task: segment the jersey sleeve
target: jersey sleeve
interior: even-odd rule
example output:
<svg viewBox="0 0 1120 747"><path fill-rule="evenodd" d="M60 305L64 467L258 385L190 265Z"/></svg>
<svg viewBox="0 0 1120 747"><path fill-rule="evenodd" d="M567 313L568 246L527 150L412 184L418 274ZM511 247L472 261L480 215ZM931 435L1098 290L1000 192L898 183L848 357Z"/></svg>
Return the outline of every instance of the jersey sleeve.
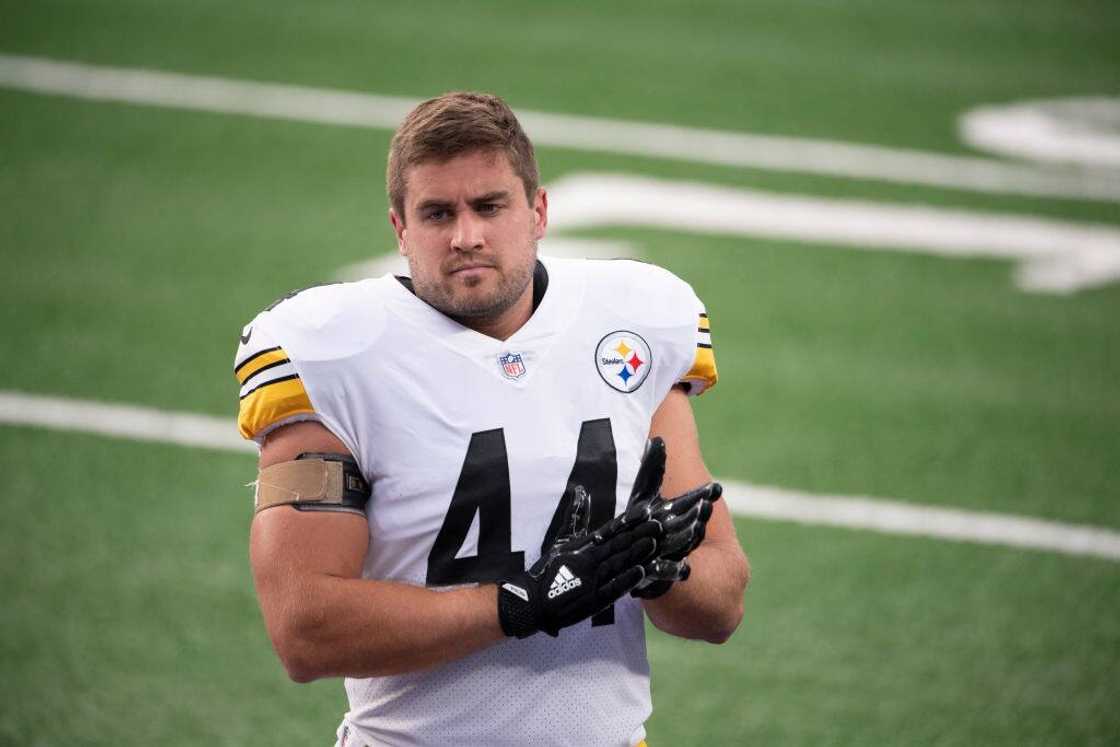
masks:
<svg viewBox="0 0 1120 747"><path fill-rule="evenodd" d="M240 345L235 356L234 373L240 387L239 398L238 427L242 437L261 443L269 432L283 425L304 420L319 420L298 372L283 347L258 318L243 330Z"/></svg>
<svg viewBox="0 0 1120 747"><path fill-rule="evenodd" d="M712 343L709 317L703 304L697 298L696 303L697 324L695 339L695 349L691 366L680 379L678 383L685 387L686 392L691 396L697 396L714 386L718 380L718 375Z"/></svg>

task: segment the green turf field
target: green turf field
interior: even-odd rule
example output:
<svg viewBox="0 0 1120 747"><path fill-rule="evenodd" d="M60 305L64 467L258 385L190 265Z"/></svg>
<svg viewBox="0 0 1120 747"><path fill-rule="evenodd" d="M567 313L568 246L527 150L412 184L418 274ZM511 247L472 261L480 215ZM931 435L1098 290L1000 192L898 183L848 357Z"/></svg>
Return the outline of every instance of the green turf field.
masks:
<svg viewBox="0 0 1120 747"><path fill-rule="evenodd" d="M1120 92L1120 12L1112 2L847 2L466 4L139 2L0 2L0 53L419 97L454 88L482 88L506 95L514 107L962 153L954 119L974 105ZM611 227L574 235L625 240L694 283L711 313L722 384L696 405L709 464L721 477L817 493L864 495L1120 528L1120 283L1061 297L1026 293L1012 283L1013 262L838 249L826 244ZM382 182L390 132L88 101L0 88L0 389L104 400L233 417L237 395L230 364L240 326L288 289L332 279L339 267L392 249ZM687 643L650 633L655 710L649 729L651 746L717 744L810 745L1107 745L1120 743L1120 564L1111 561L740 518L737 528L755 567L744 626L726 647ZM246 560L252 456L0 426L0 459L13 483L0 497L0 589L0 745L199 745L329 744L346 701L339 682L292 685L272 654L257 611ZM613 171L786 193L990 211L1120 226L1118 203L1025 197L540 148L544 182L578 171Z"/></svg>

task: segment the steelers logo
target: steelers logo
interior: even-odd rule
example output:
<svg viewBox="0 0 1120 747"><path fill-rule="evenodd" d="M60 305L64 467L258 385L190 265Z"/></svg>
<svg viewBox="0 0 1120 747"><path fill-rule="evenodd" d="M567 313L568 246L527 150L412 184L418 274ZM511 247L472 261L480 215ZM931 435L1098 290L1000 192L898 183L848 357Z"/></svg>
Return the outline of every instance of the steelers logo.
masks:
<svg viewBox="0 0 1120 747"><path fill-rule="evenodd" d="M652 367L652 355L649 347L643 338L631 331L620 330L607 334L598 344L595 356L596 367L601 377L609 386L623 393L629 393L637 390L646 379Z"/></svg>

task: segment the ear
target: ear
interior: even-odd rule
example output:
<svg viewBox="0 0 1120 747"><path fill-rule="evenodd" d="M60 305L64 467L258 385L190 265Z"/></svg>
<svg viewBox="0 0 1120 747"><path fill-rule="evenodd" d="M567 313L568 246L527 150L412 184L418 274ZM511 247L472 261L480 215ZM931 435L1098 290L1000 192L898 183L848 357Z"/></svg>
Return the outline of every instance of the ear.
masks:
<svg viewBox="0 0 1120 747"><path fill-rule="evenodd" d="M393 208L390 208L388 214L390 222L396 236L398 243L398 251L403 256L407 256L405 237L406 227L403 219L396 212Z"/></svg>
<svg viewBox="0 0 1120 747"><path fill-rule="evenodd" d="M533 206L534 218L534 238L538 240L542 239L545 235L548 222L548 205L547 194L544 189L538 189L535 197Z"/></svg>

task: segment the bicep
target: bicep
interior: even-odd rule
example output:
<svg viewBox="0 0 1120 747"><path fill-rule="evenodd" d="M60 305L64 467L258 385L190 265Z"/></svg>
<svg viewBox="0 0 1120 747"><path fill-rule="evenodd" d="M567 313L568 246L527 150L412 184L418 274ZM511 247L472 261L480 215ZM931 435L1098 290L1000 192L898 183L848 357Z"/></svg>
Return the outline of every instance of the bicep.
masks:
<svg viewBox="0 0 1120 747"><path fill-rule="evenodd" d="M313 576L322 575L355 579L360 576L368 544L368 525L362 516L346 512L300 511L287 504L261 510L253 518L250 536L250 559L255 583L266 620L296 602ZM323 452L350 455L341 441L320 424L313 422L302 422L283 427L270 434L261 450L260 464L262 468L294 459L302 452Z"/></svg>
<svg viewBox="0 0 1120 747"><path fill-rule="evenodd" d="M307 574L318 574L355 579L360 576L368 542L367 523L357 514L337 512L315 512L299 511L290 506L276 506L257 514L252 521L250 541L250 560L259 592L263 594L283 586L286 582Z"/></svg>

